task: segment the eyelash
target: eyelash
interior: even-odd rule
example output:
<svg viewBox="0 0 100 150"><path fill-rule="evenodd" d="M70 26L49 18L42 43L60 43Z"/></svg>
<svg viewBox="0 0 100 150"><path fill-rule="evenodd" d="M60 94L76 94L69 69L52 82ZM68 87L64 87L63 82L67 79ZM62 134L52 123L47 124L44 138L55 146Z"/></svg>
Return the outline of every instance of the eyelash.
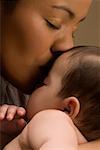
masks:
<svg viewBox="0 0 100 150"><path fill-rule="evenodd" d="M72 33L72 37L74 40L75 36L75 33Z"/></svg>
<svg viewBox="0 0 100 150"><path fill-rule="evenodd" d="M59 27L53 24L49 21L46 19L45 20L47 24L51 29L58 30L62 27L60 25ZM72 38L75 38L75 33L73 33L72 36Z"/></svg>
<svg viewBox="0 0 100 150"><path fill-rule="evenodd" d="M62 27L61 26L57 26L52 23L46 19L45 20L47 24L49 28L50 26L51 29L58 30Z"/></svg>

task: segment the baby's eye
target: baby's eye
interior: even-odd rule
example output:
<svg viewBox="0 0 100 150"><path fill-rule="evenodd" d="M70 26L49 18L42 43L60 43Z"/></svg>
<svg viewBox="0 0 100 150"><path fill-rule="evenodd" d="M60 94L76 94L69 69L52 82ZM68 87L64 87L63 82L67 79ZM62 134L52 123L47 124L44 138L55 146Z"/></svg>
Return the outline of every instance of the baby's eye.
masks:
<svg viewBox="0 0 100 150"><path fill-rule="evenodd" d="M61 27L61 25L57 25L54 23L52 22L54 21L50 21L46 19L45 20L48 26L49 27L55 30L59 30Z"/></svg>
<svg viewBox="0 0 100 150"><path fill-rule="evenodd" d="M46 86L46 84L44 83L40 83L36 85L35 89L37 89L41 87Z"/></svg>
<svg viewBox="0 0 100 150"><path fill-rule="evenodd" d="M40 87L45 86L47 85L43 82L44 83L42 83L39 85Z"/></svg>

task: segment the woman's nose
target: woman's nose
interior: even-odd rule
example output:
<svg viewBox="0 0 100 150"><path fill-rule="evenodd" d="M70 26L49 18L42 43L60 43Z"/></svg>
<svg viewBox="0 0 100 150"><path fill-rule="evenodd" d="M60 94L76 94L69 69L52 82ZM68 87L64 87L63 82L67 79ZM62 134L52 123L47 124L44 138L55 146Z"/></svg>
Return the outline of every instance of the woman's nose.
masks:
<svg viewBox="0 0 100 150"><path fill-rule="evenodd" d="M52 47L52 51L53 53L59 51L63 52L68 50L69 49L73 47L73 40L72 33L68 34L66 34L68 33L64 34L64 36L57 39L54 43Z"/></svg>

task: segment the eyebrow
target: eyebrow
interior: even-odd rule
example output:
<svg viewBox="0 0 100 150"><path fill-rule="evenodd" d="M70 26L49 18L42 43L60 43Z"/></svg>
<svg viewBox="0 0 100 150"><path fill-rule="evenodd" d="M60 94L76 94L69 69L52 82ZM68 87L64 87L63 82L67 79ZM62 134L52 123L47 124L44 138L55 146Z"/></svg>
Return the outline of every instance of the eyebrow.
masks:
<svg viewBox="0 0 100 150"><path fill-rule="evenodd" d="M75 13L71 10L72 9L66 6L60 5L52 5L52 8L54 8L62 10L68 13L69 13L69 14L71 18L75 18Z"/></svg>
<svg viewBox="0 0 100 150"><path fill-rule="evenodd" d="M71 19L72 17L72 19L76 17L75 13L72 11L72 9L66 6L62 5L52 5L52 8L54 8L62 10L68 13L69 13L70 17ZM82 18L78 21L81 22L86 19L86 16Z"/></svg>

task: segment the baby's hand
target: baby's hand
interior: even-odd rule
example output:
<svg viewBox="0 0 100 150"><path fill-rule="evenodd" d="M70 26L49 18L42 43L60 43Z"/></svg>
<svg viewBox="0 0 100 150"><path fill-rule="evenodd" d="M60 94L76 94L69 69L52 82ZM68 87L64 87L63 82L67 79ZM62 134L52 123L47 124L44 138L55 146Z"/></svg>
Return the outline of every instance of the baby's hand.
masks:
<svg viewBox="0 0 100 150"><path fill-rule="evenodd" d="M25 116L26 112L26 110L22 107L17 106L13 105L9 105L5 104L1 106L0 107L0 120L4 120L5 119L9 121L10 121L17 118L21 118Z"/></svg>
<svg viewBox="0 0 100 150"><path fill-rule="evenodd" d="M2 146L5 145L18 135L23 129L26 125L27 124L24 118L26 113L26 111L23 107L19 107L14 105L9 105L5 104L1 106L0 107L0 137L2 137L1 140Z"/></svg>
<svg viewBox="0 0 100 150"><path fill-rule="evenodd" d="M25 117L26 111L23 107L19 107L14 105L9 105L5 104L1 106L0 107L0 134L1 132L7 134L12 134L16 133L16 134L20 132L25 126L27 124L24 118Z"/></svg>

